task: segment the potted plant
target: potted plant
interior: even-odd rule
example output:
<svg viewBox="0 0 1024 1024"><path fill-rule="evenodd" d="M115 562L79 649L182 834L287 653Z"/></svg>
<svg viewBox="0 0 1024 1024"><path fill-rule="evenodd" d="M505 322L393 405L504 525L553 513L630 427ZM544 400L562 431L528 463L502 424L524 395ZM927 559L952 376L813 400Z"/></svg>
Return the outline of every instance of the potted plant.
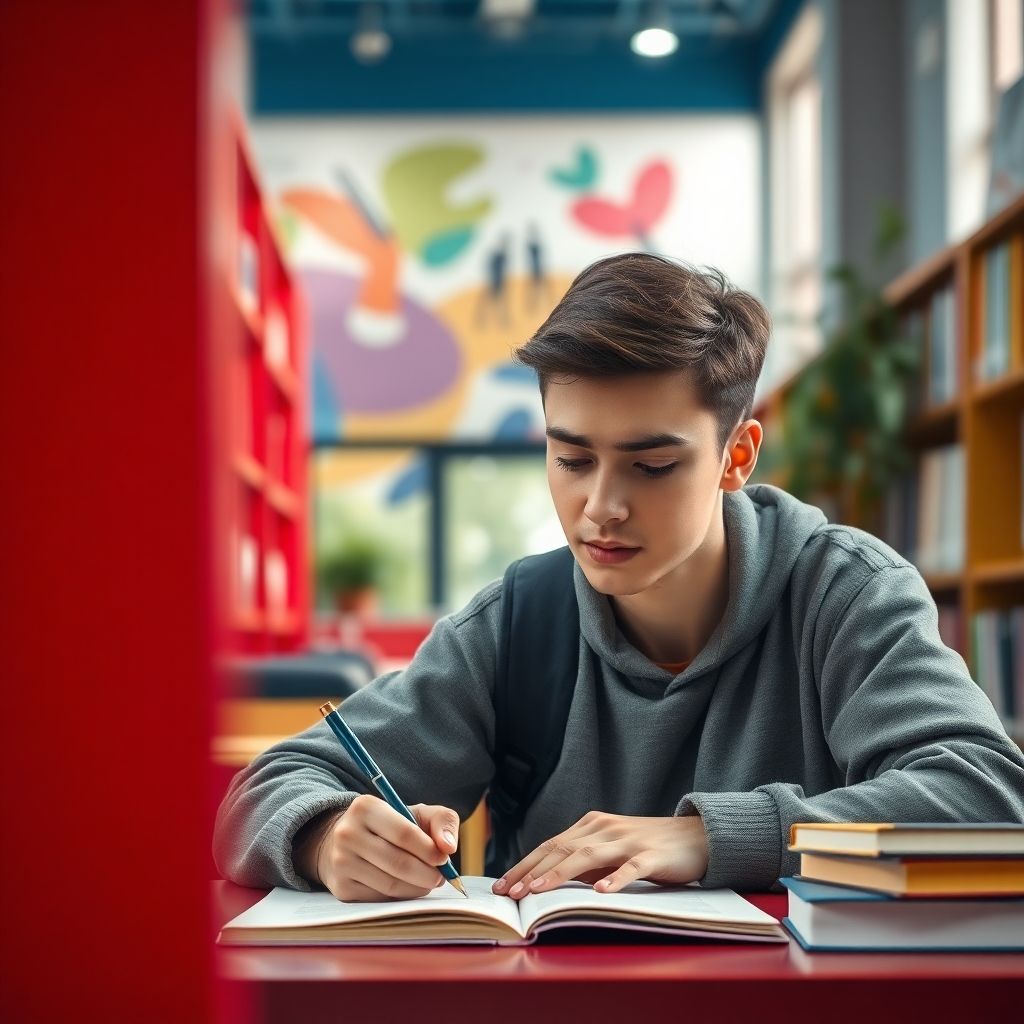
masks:
<svg viewBox="0 0 1024 1024"><path fill-rule="evenodd" d="M784 395L781 446L775 454L788 470L787 489L805 500L832 499L846 520L866 524L884 493L911 462L904 435L912 384L921 360L921 341L888 303L880 290L868 284L858 267L843 265L831 269L827 276L841 289L843 303L840 323L828 333L823 353L803 369ZM883 261L903 234L903 222L893 210L884 210L875 246L875 258Z"/></svg>
<svg viewBox="0 0 1024 1024"><path fill-rule="evenodd" d="M376 604L377 588L381 582L387 555L386 549L382 542L368 534L348 533L340 543L326 552L317 561L317 575L322 591L331 596L334 604L341 612L366 614L372 611Z"/></svg>

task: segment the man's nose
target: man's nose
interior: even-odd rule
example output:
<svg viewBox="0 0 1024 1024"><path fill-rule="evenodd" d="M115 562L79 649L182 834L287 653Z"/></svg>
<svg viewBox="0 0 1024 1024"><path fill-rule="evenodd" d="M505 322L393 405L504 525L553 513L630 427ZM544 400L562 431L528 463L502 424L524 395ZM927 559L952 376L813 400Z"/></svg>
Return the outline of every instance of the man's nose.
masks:
<svg viewBox="0 0 1024 1024"><path fill-rule="evenodd" d="M593 490L589 494L584 511L585 515L596 525L602 525L610 521L620 521L626 519L628 515L628 508L624 496L609 476L603 476L599 474L596 479Z"/></svg>

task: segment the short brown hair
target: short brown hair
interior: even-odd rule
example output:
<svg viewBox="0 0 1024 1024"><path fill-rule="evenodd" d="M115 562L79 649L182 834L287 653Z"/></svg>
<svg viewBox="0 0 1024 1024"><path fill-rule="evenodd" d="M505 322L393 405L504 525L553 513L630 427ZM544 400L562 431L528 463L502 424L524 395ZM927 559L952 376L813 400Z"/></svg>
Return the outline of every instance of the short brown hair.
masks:
<svg viewBox="0 0 1024 1024"><path fill-rule="evenodd" d="M772 321L766 309L753 295L733 287L721 272L711 268L703 270L658 255L636 252L602 258L582 271L532 338L513 353L517 361L536 370L543 395L551 379L560 376L591 378L677 370L690 370L701 403L719 420L719 442L724 446L733 428L750 414L757 382L763 363Z"/></svg>

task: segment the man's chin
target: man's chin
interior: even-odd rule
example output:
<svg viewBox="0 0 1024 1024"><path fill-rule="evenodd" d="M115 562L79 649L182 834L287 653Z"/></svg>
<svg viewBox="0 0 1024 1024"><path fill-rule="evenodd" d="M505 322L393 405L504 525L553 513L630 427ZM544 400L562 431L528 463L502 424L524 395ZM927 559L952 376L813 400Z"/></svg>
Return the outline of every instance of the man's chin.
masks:
<svg viewBox="0 0 1024 1024"><path fill-rule="evenodd" d="M634 575L615 568L602 568L590 566L584 566L582 571L593 589L599 593L612 597L620 597L631 596L645 590L647 585L641 585Z"/></svg>

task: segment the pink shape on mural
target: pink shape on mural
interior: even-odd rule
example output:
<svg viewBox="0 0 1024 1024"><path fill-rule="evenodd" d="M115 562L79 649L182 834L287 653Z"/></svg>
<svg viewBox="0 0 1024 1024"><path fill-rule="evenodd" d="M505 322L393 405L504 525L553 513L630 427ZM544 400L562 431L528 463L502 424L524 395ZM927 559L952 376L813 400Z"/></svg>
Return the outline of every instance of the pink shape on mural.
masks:
<svg viewBox="0 0 1024 1024"><path fill-rule="evenodd" d="M597 234L607 237L635 237L645 240L667 210L672 194L672 171L665 161L655 161L644 167L636 177L629 202L621 203L597 197L585 197L572 205L572 214L580 225Z"/></svg>

